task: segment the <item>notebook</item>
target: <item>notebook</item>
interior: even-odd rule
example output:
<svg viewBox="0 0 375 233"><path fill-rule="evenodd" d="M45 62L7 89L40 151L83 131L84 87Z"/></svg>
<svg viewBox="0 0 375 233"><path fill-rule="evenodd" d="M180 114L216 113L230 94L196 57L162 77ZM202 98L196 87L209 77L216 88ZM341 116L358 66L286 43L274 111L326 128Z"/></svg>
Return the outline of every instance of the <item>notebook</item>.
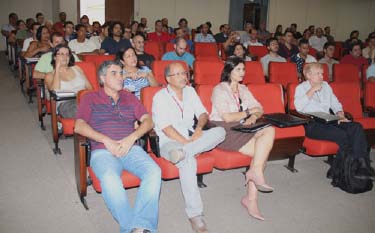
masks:
<svg viewBox="0 0 375 233"><path fill-rule="evenodd" d="M271 114L266 114L265 113L264 118L268 120L274 125L281 128L290 127L304 124L308 123L308 120L289 114L283 113L273 113Z"/></svg>
<svg viewBox="0 0 375 233"><path fill-rule="evenodd" d="M237 131L245 133L253 133L258 131L264 128L268 127L272 125L267 119L262 118L255 121L257 122L251 125L247 125L239 124L235 126L234 126L230 129Z"/></svg>
<svg viewBox="0 0 375 233"><path fill-rule="evenodd" d="M313 119L319 122L325 123L326 124L330 124L337 123L340 118L339 116L334 115L322 112L307 112L303 114L306 114L313 117Z"/></svg>

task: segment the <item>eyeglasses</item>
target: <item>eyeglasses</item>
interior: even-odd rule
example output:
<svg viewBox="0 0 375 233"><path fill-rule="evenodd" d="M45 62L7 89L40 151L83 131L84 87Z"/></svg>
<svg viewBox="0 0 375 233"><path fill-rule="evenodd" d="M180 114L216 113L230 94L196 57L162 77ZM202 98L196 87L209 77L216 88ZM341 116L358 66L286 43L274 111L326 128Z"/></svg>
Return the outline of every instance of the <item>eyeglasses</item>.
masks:
<svg viewBox="0 0 375 233"><path fill-rule="evenodd" d="M184 75L182 76L187 76L188 74L188 72L186 71L182 71L184 72L178 72L174 74L170 74L169 77L177 76Z"/></svg>

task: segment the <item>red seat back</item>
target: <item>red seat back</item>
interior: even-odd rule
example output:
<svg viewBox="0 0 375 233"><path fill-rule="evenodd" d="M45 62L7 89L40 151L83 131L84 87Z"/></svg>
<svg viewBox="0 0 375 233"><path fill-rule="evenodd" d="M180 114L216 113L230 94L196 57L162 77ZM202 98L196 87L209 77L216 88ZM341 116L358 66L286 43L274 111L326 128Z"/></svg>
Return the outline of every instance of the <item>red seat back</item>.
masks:
<svg viewBox="0 0 375 233"><path fill-rule="evenodd" d="M83 61L88 62L93 62L97 69L104 61L112 60L115 60L116 56L115 55L111 55L97 54L98 55L92 54L89 54L85 55L81 55Z"/></svg>
<svg viewBox="0 0 375 233"><path fill-rule="evenodd" d="M200 85L196 87L196 91L202 102L202 103L206 109L209 113L212 111L212 104L211 99L213 88L216 86L214 85Z"/></svg>
<svg viewBox="0 0 375 233"><path fill-rule="evenodd" d="M166 53L169 52L175 51L174 44L175 43L169 42L165 44L165 51ZM191 53L190 52L190 48L187 44L186 51L187 52Z"/></svg>
<svg viewBox="0 0 375 233"><path fill-rule="evenodd" d="M194 53L196 59L198 60L202 58L204 59L208 57L214 58L215 59L219 59L218 54L218 48L216 43L201 43L197 42L193 45L195 46Z"/></svg>
<svg viewBox="0 0 375 233"><path fill-rule="evenodd" d="M148 113L149 112L151 115L152 111L152 106L153 98L156 93L164 87L146 87L141 89L141 101L145 107Z"/></svg>
<svg viewBox="0 0 375 233"><path fill-rule="evenodd" d="M298 83L290 83L289 85L288 83L287 90L287 107L288 111L292 110L296 110L294 103L294 99L296 87L298 86Z"/></svg>
<svg viewBox="0 0 375 233"><path fill-rule="evenodd" d="M206 84L215 85L219 83L220 81L221 74L224 66L224 62L216 60L212 61L198 61L196 60L194 64L194 80L195 84L199 85Z"/></svg>
<svg viewBox="0 0 375 233"><path fill-rule="evenodd" d="M154 77L158 83L163 84L167 84L164 73L166 66L172 63L178 63L182 64L185 70L188 71L189 71L188 65L183 61L165 60L155 60L152 65L152 69L154 76Z"/></svg>
<svg viewBox="0 0 375 233"><path fill-rule="evenodd" d="M375 108L375 83L373 82L369 82L369 81L365 83L365 97L364 106L367 107Z"/></svg>
<svg viewBox="0 0 375 233"><path fill-rule="evenodd" d="M334 64L333 67L333 78L334 82L359 82L360 80L358 69L356 65L352 64Z"/></svg>
<svg viewBox="0 0 375 233"><path fill-rule="evenodd" d="M250 54L250 55L255 56L257 56L258 60L264 56L268 54L268 50L266 46L248 46L248 50Z"/></svg>
<svg viewBox="0 0 375 233"><path fill-rule="evenodd" d="M99 89L99 84L97 76L97 70L95 65L91 62L76 62L78 63L74 63L82 69L86 77L90 83L94 91Z"/></svg>
<svg viewBox="0 0 375 233"><path fill-rule="evenodd" d="M245 64L246 71L245 76L242 83L245 84L250 84L248 83L257 84L261 84L265 83L265 79L264 74L261 63L257 61L246 61Z"/></svg>
<svg viewBox="0 0 375 233"><path fill-rule="evenodd" d="M272 62L271 62L270 61L269 68L269 77L270 83L277 83L282 84L285 89L289 83L298 83L298 77L296 65L295 63Z"/></svg>
<svg viewBox="0 0 375 233"><path fill-rule="evenodd" d="M282 86L279 84L273 84L267 83L269 84L251 84L247 85L248 88L258 102L262 105L265 114L272 113L285 113L284 104L284 100Z"/></svg>
<svg viewBox="0 0 375 233"><path fill-rule="evenodd" d="M347 82L335 82L330 84L332 88L334 93L343 107L344 111L349 112L355 118L361 118L363 117L362 113L362 109L360 101L360 97L361 95L359 83Z"/></svg>
<svg viewBox="0 0 375 233"><path fill-rule="evenodd" d="M316 58L317 56L316 57L317 53L317 50L310 46L309 45L309 50L308 54Z"/></svg>
<svg viewBox="0 0 375 233"><path fill-rule="evenodd" d="M145 53L152 54L155 59L156 60L160 60L162 56L165 52L164 46L165 46L162 42L154 41L146 41L144 45L144 49Z"/></svg>
<svg viewBox="0 0 375 233"><path fill-rule="evenodd" d="M364 84L367 80L367 76L366 78L367 72L368 67L369 69L369 64L365 64L364 66L363 64L361 71L362 81Z"/></svg>

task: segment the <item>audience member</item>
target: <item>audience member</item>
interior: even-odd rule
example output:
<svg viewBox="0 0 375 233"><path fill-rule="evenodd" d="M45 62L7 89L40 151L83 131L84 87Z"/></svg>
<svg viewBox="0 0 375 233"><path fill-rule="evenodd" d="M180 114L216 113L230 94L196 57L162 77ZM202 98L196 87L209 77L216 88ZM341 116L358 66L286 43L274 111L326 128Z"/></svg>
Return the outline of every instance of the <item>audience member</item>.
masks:
<svg viewBox="0 0 375 233"><path fill-rule="evenodd" d="M43 27L45 22L44 21L45 19L43 13L38 12L35 17L37 22L41 24Z"/></svg>
<svg viewBox="0 0 375 233"><path fill-rule="evenodd" d="M167 28L167 32L168 34L172 34L174 33L174 29L168 25L168 19L166 18L162 18L161 22L162 20L162 25Z"/></svg>
<svg viewBox="0 0 375 233"><path fill-rule="evenodd" d="M191 30L188 26L188 21L184 18L180 18L178 22L179 28L183 29L188 36L190 37L191 35Z"/></svg>
<svg viewBox="0 0 375 233"><path fill-rule="evenodd" d="M299 40L301 37L302 39L302 34L298 31L297 30L297 25L296 23L292 23L290 26L290 31L292 32L294 39Z"/></svg>
<svg viewBox="0 0 375 233"><path fill-rule="evenodd" d="M362 54L364 58L368 59L369 63L375 63L375 35L374 37L370 37L368 40L368 46L362 50Z"/></svg>
<svg viewBox="0 0 375 233"><path fill-rule="evenodd" d="M328 42L335 42L334 38L331 34L331 30L330 26L326 26L324 29L324 35L327 39Z"/></svg>
<svg viewBox="0 0 375 233"><path fill-rule="evenodd" d="M299 40L304 39L308 41L312 35L311 31L309 29L305 29L303 33L303 35L301 39Z"/></svg>
<svg viewBox="0 0 375 233"><path fill-rule="evenodd" d="M328 43L325 43L323 51L324 51L324 57L318 61L320 62L318 63L326 64L328 65L329 73L329 80L332 81L333 81L333 66L334 64L338 64L339 62L333 58L335 50L335 44L331 42L326 42Z"/></svg>
<svg viewBox="0 0 375 233"><path fill-rule="evenodd" d="M15 35L16 42L21 42L21 44L22 44L25 39L29 37L29 30L26 26L26 23L22 20L18 20L17 23L17 31Z"/></svg>
<svg viewBox="0 0 375 233"><path fill-rule="evenodd" d="M123 91L123 78L121 64L114 61L105 61L99 68L98 74L100 83L103 87L97 92L92 92L83 96L79 105L74 128L75 132L89 138L91 143L91 152L90 165L100 181L102 190L102 196L113 217L120 224L120 232L156 232L158 224L158 209L161 181L161 172L159 167L143 149L134 143L152 128L153 124L152 120L144 107L136 97L127 91ZM123 170L130 172L141 180L134 206L131 206L127 196L127 192L122 183L121 176ZM134 124L137 120L141 122L138 128L134 130Z"/></svg>
<svg viewBox="0 0 375 233"><path fill-rule="evenodd" d="M232 31L229 36L229 37L226 42L223 43L223 47L225 52L228 56L230 56L234 53L235 45L241 42L241 38L238 32L234 31Z"/></svg>
<svg viewBox="0 0 375 233"><path fill-rule="evenodd" d="M258 33L256 29L250 29L249 34L250 32L250 39L244 43L244 45L247 49L250 46L263 46L263 44L259 42L258 41Z"/></svg>
<svg viewBox="0 0 375 233"><path fill-rule="evenodd" d="M92 25L92 27L93 31L91 36L90 38L91 40L93 36L98 36L102 33L101 26L101 25L99 21L94 21Z"/></svg>
<svg viewBox="0 0 375 233"><path fill-rule="evenodd" d="M272 35L271 34L266 28L266 24L265 22L261 22L259 26L258 34L258 38L260 42L260 43L265 44L267 39L271 38Z"/></svg>
<svg viewBox="0 0 375 233"><path fill-rule="evenodd" d="M45 76L45 83L49 91L66 91L73 92L77 94L80 90L86 89L91 90L92 88L91 84L87 79L80 67L75 66L74 58L70 49L67 45L60 44L53 48L51 65L52 65L54 70ZM65 118L74 118L76 114L77 108L75 99L71 100L61 101L57 102L57 110L59 115Z"/></svg>
<svg viewBox="0 0 375 233"><path fill-rule="evenodd" d="M37 41L37 33L38 29L40 26L40 24L36 22L31 26L32 30L32 37L27 38L23 41L23 45L20 55L23 57L26 52L27 51L29 47L31 42L36 41Z"/></svg>
<svg viewBox="0 0 375 233"><path fill-rule="evenodd" d="M76 39L77 36L75 32L74 31L74 25L72 21L66 21L64 25L64 38L67 43L74 39Z"/></svg>
<svg viewBox="0 0 375 233"><path fill-rule="evenodd" d="M244 28L244 33L240 34L241 37L239 42L243 43L242 44L250 40L250 33L249 35L250 30L254 28L253 24L249 22L246 22L244 25L243 30Z"/></svg>
<svg viewBox="0 0 375 233"><path fill-rule="evenodd" d="M240 43L236 43L234 46L233 53L229 55L231 56L229 57L239 57L245 61L252 61L252 59L249 55L248 57L248 50Z"/></svg>
<svg viewBox="0 0 375 233"><path fill-rule="evenodd" d="M68 44L69 48L76 54L82 54L80 55L87 54L98 53L98 49L94 41L91 40L86 38L86 27L81 24L77 24L75 28L77 35L77 39L71 40Z"/></svg>
<svg viewBox="0 0 375 233"><path fill-rule="evenodd" d="M124 27L122 23L118 21L115 21L109 26L108 31L108 37L105 38L101 45L100 53L116 54L122 49L124 49L128 47L131 47L131 41L127 39L123 39L122 36L124 31Z"/></svg>
<svg viewBox="0 0 375 233"><path fill-rule="evenodd" d="M178 63L172 63L166 67L165 74L168 85L154 95L152 107L152 117L155 123L155 130L159 138L159 144L161 155L172 163L176 165L179 170L180 180L182 192L185 202L185 210L194 231L198 233L206 233L208 232L203 215L203 205L197 182L197 162L195 156L203 152L211 150L224 140L225 136L225 132L222 127L217 127L206 130L202 130L208 119L208 114L196 92L193 87L187 86L188 76L188 71L184 69L182 65ZM194 116L198 120L194 130Z"/></svg>
<svg viewBox="0 0 375 233"><path fill-rule="evenodd" d="M280 43L279 45L279 49L278 54L286 59L291 59L289 58L298 53L298 48L297 46L293 44L293 33L290 31L286 31L284 34L284 43Z"/></svg>
<svg viewBox="0 0 375 233"><path fill-rule="evenodd" d="M302 79L303 71L303 67L304 63L308 63L317 62L315 58L312 56L308 54L309 50L309 44L307 40L303 39L302 38L299 42L299 53L293 55L290 60L297 65L297 70L299 78Z"/></svg>
<svg viewBox="0 0 375 233"><path fill-rule="evenodd" d="M60 12L59 15L59 21L55 22L53 26L53 30L56 32L58 32L62 34L64 33L64 27L66 20L67 16L65 12Z"/></svg>
<svg viewBox="0 0 375 233"><path fill-rule="evenodd" d="M17 26L18 17L16 13L10 13L8 17L9 21L8 24L4 24L1 29L1 32L3 36L7 39L10 35L12 31L16 30Z"/></svg>
<svg viewBox="0 0 375 233"><path fill-rule="evenodd" d="M130 25L131 33L131 38L132 38L137 34L139 23L136 21L132 21Z"/></svg>
<svg viewBox="0 0 375 233"><path fill-rule="evenodd" d="M189 47L190 52L194 52L194 44L192 40L190 40L188 35L186 34L185 29L180 28L176 28L175 30L175 34L176 38L179 37L184 38L186 41ZM170 41L173 43L175 43L176 39L175 38Z"/></svg>
<svg viewBox="0 0 375 233"><path fill-rule="evenodd" d="M297 86L295 94L294 103L297 111L304 113L313 112L322 112L330 114L331 109L334 114L340 117L338 124L327 124L316 121L311 121L305 125L304 124L306 136L313 139L333 141L340 147L336 156L352 156L360 159L361 162L359 170L363 167L365 172L369 163L369 154L366 137L363 129L360 123L356 122L352 122L346 118L341 104L333 92L329 84L323 80L323 70L320 63L312 63L305 66L303 72L306 80ZM374 176L370 174L362 174L365 175ZM327 173L328 177L330 172Z"/></svg>
<svg viewBox="0 0 375 233"><path fill-rule="evenodd" d="M278 38L283 36L283 29L282 25L279 24L279 26L278 24L274 33L274 37L278 39L278 40L280 39Z"/></svg>
<svg viewBox="0 0 375 233"><path fill-rule="evenodd" d="M50 40L50 34L46 26L41 26L37 29L37 33L36 35L37 41L34 41L30 43L29 47L25 53L24 56L26 58L36 57L40 57L43 53L45 53L49 51L51 47Z"/></svg>
<svg viewBox="0 0 375 233"><path fill-rule="evenodd" d="M132 43L136 53L139 65L142 66L147 66L150 70L152 64L155 59L152 55L145 53L144 48L144 39L142 35L138 34L133 37Z"/></svg>
<svg viewBox="0 0 375 233"><path fill-rule="evenodd" d="M51 35L54 31L53 28L53 24L52 20L48 20L50 19L47 20L46 19L44 24L48 30Z"/></svg>
<svg viewBox="0 0 375 233"><path fill-rule="evenodd" d="M269 52L269 53L261 58L260 61L262 64L263 69L265 76L269 76L268 70L270 61L271 62L286 62L286 59L278 54L279 47L278 40L275 38L271 38L266 41L266 45Z"/></svg>
<svg viewBox="0 0 375 233"><path fill-rule="evenodd" d="M187 52L186 53L187 44L185 39L180 37L177 37L175 41L174 47L175 51L168 52L163 55L162 60L178 60L186 62L190 68L193 68L193 64L195 60L194 56L191 54Z"/></svg>
<svg viewBox="0 0 375 233"><path fill-rule="evenodd" d="M228 24L224 24L220 26L220 33L215 34L214 38L217 43L223 43L227 40L230 33L230 26Z"/></svg>
<svg viewBox="0 0 375 233"><path fill-rule="evenodd" d="M246 173L247 194L242 198L241 203L246 209L249 215L259 220L265 220L258 208L257 197L257 191L266 192L272 192L273 188L266 184L264 175L264 171L269 154L272 148L275 135L275 131L273 127L267 127L254 133L244 133L232 130L232 127L241 123L245 125L253 125L263 114L263 109L259 102L254 97L247 87L240 83L243 79L245 75L245 66L244 61L239 57L230 58L225 62L223 71L221 75L221 83L216 86L213 90L211 99L212 103L212 111L210 117L210 122L224 128L226 132L226 136L224 141L217 148L230 151L238 151L246 155L254 157L249 165L250 169Z"/></svg>
<svg viewBox="0 0 375 233"><path fill-rule="evenodd" d="M201 33L198 33L195 35L194 42L207 43L214 43L216 42L214 37L210 34L208 33L209 27L206 22L202 26Z"/></svg>
<svg viewBox="0 0 375 233"><path fill-rule="evenodd" d="M162 21L160 20L156 20L155 23L155 32L150 33L149 32L147 37L149 41L153 41L164 42L169 42L170 38L168 34L168 33L162 31Z"/></svg>
<svg viewBox="0 0 375 233"><path fill-rule="evenodd" d="M132 31L130 26L125 26L124 28L123 39L126 39L130 41L131 42L132 35Z"/></svg>
<svg viewBox="0 0 375 233"><path fill-rule="evenodd" d="M362 53L361 46L359 43L352 43L350 46L350 53L346 55L342 58L340 62L344 64L353 64L357 66L358 68L359 73L361 73L362 66L365 65L369 64L366 58L365 58L360 54Z"/></svg>
<svg viewBox="0 0 375 233"><path fill-rule="evenodd" d="M150 30L147 26L147 21L148 23L147 18L143 17L140 19L140 23L144 26L144 31L146 34L150 32Z"/></svg>
<svg viewBox="0 0 375 233"><path fill-rule="evenodd" d="M90 40L91 40L95 43L96 49L100 49L101 47L101 43L106 39L104 38L108 37L108 31L109 25L106 21L100 28L100 33L91 37Z"/></svg>
<svg viewBox="0 0 375 233"><path fill-rule="evenodd" d="M314 25L310 25L308 28L308 29L310 32L310 36L313 36L315 32L315 26Z"/></svg>
<svg viewBox="0 0 375 233"><path fill-rule="evenodd" d="M319 26L317 29L316 27L316 31L315 35L314 35L309 38L309 45L316 50L317 50L318 54L316 55L322 57L323 53L323 49L324 45L327 41L327 39L324 35L323 37L323 31Z"/></svg>
<svg viewBox="0 0 375 233"><path fill-rule="evenodd" d="M366 73L366 77L368 81L375 82L375 63L371 64L368 68Z"/></svg>
<svg viewBox="0 0 375 233"><path fill-rule="evenodd" d="M117 58L123 65L124 81L123 85L126 90L133 93L139 100L140 98L141 89L148 86L158 86L159 84L155 79L153 75L151 70L146 66L139 66L135 48L129 47L118 53Z"/></svg>
<svg viewBox="0 0 375 233"><path fill-rule="evenodd" d="M363 46L363 44L361 40L359 38L359 31L357 30L355 30L351 32L350 35L349 39L348 39L344 42L343 47L347 49L350 49L352 44L359 44L362 50Z"/></svg>

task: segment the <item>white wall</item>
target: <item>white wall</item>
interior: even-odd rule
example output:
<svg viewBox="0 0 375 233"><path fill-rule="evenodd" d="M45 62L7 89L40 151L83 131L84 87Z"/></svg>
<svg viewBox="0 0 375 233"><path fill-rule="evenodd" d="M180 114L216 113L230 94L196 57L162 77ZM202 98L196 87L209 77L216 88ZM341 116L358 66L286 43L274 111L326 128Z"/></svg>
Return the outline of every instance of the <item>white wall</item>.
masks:
<svg viewBox="0 0 375 233"><path fill-rule="evenodd" d="M212 30L214 33L218 31L218 29L221 24L228 23L229 19L229 12L230 0L188 0L190 1L182 0L134 0L135 9L134 11L135 19L138 20L142 17L147 17L148 21L148 27L153 29L155 20L165 17L169 19L169 25L173 27L177 27L178 20L181 18L186 18L190 28L195 28L201 24L208 21L212 22Z"/></svg>
<svg viewBox="0 0 375 233"><path fill-rule="evenodd" d="M375 0L269 0L269 20L268 27L271 32L274 32L277 25L282 23L284 31L291 23L298 23L298 30L302 33L304 29L311 25L323 27L326 26L330 26L332 34L335 38L335 40L344 40L348 38L351 31L356 29L360 31L360 37L363 41L367 37L369 33L375 29Z"/></svg>
<svg viewBox="0 0 375 233"><path fill-rule="evenodd" d="M77 7L77 1L79 0L60 0L60 11L66 12L67 16L67 20L74 22L72 23L76 23L78 22L77 15L78 10Z"/></svg>

